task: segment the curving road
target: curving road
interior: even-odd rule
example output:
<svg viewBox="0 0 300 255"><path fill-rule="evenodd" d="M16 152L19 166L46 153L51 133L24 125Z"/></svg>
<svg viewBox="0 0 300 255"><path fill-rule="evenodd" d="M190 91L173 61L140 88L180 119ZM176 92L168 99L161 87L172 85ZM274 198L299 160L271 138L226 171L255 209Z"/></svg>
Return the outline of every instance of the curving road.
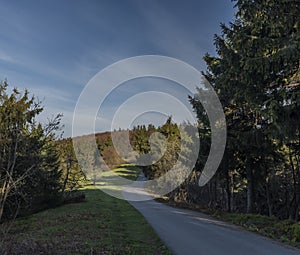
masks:
<svg viewBox="0 0 300 255"><path fill-rule="evenodd" d="M129 201L146 219L149 222L165 244L173 254L182 255L262 255L300 255L300 250L291 248L278 243L269 239L244 230L236 226L216 220L206 215L196 212L188 210L174 208L157 202L152 199L147 201ZM134 195L139 196L136 194L132 195L132 191L123 191L123 196L128 200L138 200Z"/></svg>

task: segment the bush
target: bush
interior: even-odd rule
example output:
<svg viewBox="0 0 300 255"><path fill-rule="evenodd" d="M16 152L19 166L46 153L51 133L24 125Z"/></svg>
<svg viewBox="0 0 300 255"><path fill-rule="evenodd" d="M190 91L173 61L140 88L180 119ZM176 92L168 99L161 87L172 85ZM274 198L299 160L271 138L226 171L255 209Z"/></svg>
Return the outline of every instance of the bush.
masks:
<svg viewBox="0 0 300 255"><path fill-rule="evenodd" d="M73 191L68 191L64 192L63 197L63 202L64 204L73 203L79 203L85 201L85 193L81 191L75 190Z"/></svg>
<svg viewBox="0 0 300 255"><path fill-rule="evenodd" d="M296 223L291 226L292 230L292 240L296 242L300 242L300 223Z"/></svg>

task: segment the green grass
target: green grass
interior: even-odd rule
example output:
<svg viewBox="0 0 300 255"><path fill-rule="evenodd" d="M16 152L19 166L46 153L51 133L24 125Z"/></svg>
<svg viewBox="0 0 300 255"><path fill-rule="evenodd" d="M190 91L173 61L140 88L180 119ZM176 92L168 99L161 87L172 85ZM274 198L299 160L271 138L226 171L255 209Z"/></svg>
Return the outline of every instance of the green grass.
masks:
<svg viewBox="0 0 300 255"><path fill-rule="evenodd" d="M166 248L146 221L130 204L125 201L114 198L89 185L84 191L86 195L86 202L73 204L69 204L47 210L25 218L20 218L16 220L4 241L2 247L6 247L7 254L111 254L170 254ZM138 173L138 169L133 169L132 173L121 170L123 168L119 168L115 171L120 171L128 177L134 179ZM0 228L5 228L5 224L1 224Z"/></svg>
<svg viewBox="0 0 300 255"><path fill-rule="evenodd" d="M219 219L241 226L248 230L258 233L271 238L288 244L296 247L300 248L300 222L296 222L291 220L280 220L274 217L269 217L261 215L247 214L222 213L221 213L214 213L213 216Z"/></svg>
<svg viewBox="0 0 300 255"><path fill-rule="evenodd" d="M136 180L140 173L141 173L141 169L139 167L132 165L128 164L124 164L114 168L116 169L112 170L120 176L130 180Z"/></svg>

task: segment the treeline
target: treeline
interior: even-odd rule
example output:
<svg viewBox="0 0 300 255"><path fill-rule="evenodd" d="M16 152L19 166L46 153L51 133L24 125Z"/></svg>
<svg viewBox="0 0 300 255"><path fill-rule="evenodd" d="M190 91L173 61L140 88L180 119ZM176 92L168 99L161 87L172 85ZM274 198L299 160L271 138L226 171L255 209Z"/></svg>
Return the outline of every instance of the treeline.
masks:
<svg viewBox="0 0 300 255"><path fill-rule="evenodd" d="M220 98L226 117L228 133L225 155L217 173L211 181L204 187L198 187L198 180L207 158L210 149L211 137L210 124L197 94L189 99L198 117L201 148L197 163L192 174L182 185L168 196L175 201L188 203L215 210L255 213L279 217L277 218L299 220L300 200L300 71L300 1L287 0L279 1L254 1L238 0L236 4L236 16L234 21L228 25L221 24L222 34L215 36L214 43L216 47L217 57L207 54L204 58L209 70L203 74L212 85ZM163 160L156 165L146 168L146 172L150 178L158 176L170 167L171 160L167 160L170 156L166 153ZM138 145L137 149L147 151L147 144ZM146 139L142 137L134 139L140 143ZM154 131L141 130L137 134L141 134ZM197 90L201 94L201 87Z"/></svg>
<svg viewBox="0 0 300 255"><path fill-rule="evenodd" d="M218 57L208 55L204 57L209 70L204 75L216 90L225 110L228 132L226 152L218 175L209 185L207 192L210 197L211 206L218 207L230 211L234 210L265 214L282 218L299 219L300 199L300 92L300 32L299 23L300 5L299 1L250 1L240 0L236 2L237 11L235 21L228 26L221 25L222 34L215 37L215 43ZM202 120L206 118L196 97L190 99L200 121L203 125L200 133L203 138L206 132L210 128ZM200 167L204 163L199 161Z"/></svg>

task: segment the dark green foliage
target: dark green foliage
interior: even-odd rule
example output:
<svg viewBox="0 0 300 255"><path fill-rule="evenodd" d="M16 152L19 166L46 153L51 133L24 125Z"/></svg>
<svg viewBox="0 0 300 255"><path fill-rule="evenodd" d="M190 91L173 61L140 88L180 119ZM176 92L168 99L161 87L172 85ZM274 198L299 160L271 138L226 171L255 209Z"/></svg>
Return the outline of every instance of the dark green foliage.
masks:
<svg viewBox="0 0 300 255"><path fill-rule="evenodd" d="M192 151L195 149L193 141L197 139L197 130L188 124L184 124L178 125L172 122L172 118L170 116L163 126L156 128L150 124L147 130L142 127L143 132L138 131L140 127L133 128L133 134L135 134L135 140L142 141L146 144L139 145L139 148L143 147L146 148L151 145L151 150L140 152L142 158L144 153L148 153L152 160L152 164L141 167L145 175L150 179L155 179L155 186L148 188L155 192L169 192L169 197L178 200L182 195L182 191L184 193L188 192L182 187L185 185L181 185L189 175L194 165L193 162L193 155ZM181 186L173 191L171 187L176 187ZM197 156L196 152L195 159Z"/></svg>
<svg viewBox="0 0 300 255"><path fill-rule="evenodd" d="M23 93L14 88L10 96L7 92L8 84L5 82L0 84L0 218L13 218L17 215L30 213L54 205L59 201L60 195L59 191L61 187L59 183L60 174L58 166L58 157L54 145L54 135L53 131L57 129L60 119L58 115L56 119L44 128L39 124L36 123L35 118L42 110L39 103L32 97L30 97L28 90Z"/></svg>
<svg viewBox="0 0 300 255"><path fill-rule="evenodd" d="M60 140L56 142L56 149L59 156L59 166L61 174L62 192L67 191L65 190L69 191L80 188L86 182L86 178L80 167L79 163L76 157L73 147L72 139L70 138L66 139Z"/></svg>
<svg viewBox="0 0 300 255"><path fill-rule="evenodd" d="M79 203L85 201L85 193L83 191L75 190L70 190L72 191L67 191L63 193L63 202L64 204L73 203Z"/></svg>
<svg viewBox="0 0 300 255"><path fill-rule="evenodd" d="M139 126L138 124L138 126L133 128L131 138L131 143L132 143L135 150L141 154L145 154L149 152L150 150L150 145L148 140L151 133L155 131L155 127L151 125L149 130L146 129L145 125Z"/></svg>
<svg viewBox="0 0 300 255"><path fill-rule="evenodd" d="M202 195L197 197L196 201L206 207L231 211L253 212L285 218L299 219L300 191L300 168L299 163L300 145L300 124L299 120L300 90L299 82L300 78L300 30L299 26L300 6L299 1L293 0L274 1L276 0L260 1L237 0L236 5L237 9L236 18L229 26L221 25L222 35L215 35L215 43L218 56L211 56L207 54L204 58L208 66L208 72L204 74L216 90L223 105L227 121L228 135L226 152L218 173L204 189L198 189L198 193ZM200 137L204 142L195 172L201 171L209 150L209 126L206 115L200 103L195 96L189 99L194 108L199 120Z"/></svg>
<svg viewBox="0 0 300 255"><path fill-rule="evenodd" d="M300 247L299 240L300 242L300 223L292 220L279 220L274 217L269 217L261 215L245 214L237 214L217 213L213 215L218 218L241 226L247 229L264 235L265 236L282 241L295 246Z"/></svg>
<svg viewBox="0 0 300 255"><path fill-rule="evenodd" d="M170 116L163 126L156 128L152 125L148 125L148 130L144 125L140 126L134 127L132 131L132 137L131 142L136 151L141 155L149 153L153 154L161 154L161 148L165 146L165 152L161 158L158 161L151 165L147 166L143 166L143 171L148 178L153 179L158 178L164 174L172 168L176 162L180 151L180 137L179 130L176 124L171 122L171 118ZM165 139L161 139L162 137L154 139L152 145L153 147L151 152L150 149L150 136L155 132L159 132ZM155 158L156 158L156 155L151 155ZM166 145L162 144L166 142Z"/></svg>
<svg viewBox="0 0 300 255"><path fill-rule="evenodd" d="M165 137L166 147L165 153L163 155L157 162L151 165L144 168L144 173L151 179L157 178L161 176L171 169L175 164L177 162L178 156L180 152L180 146L181 142L179 130L176 124L171 122L171 117L169 117L164 125L156 129L156 133L157 131ZM143 142L143 139L147 139L146 142L146 147L148 144L148 138L147 136L144 138L138 140ZM160 146L159 142L160 143L165 142L160 139L157 139L156 143L159 143L156 145ZM155 148L153 148L154 153L157 152Z"/></svg>

